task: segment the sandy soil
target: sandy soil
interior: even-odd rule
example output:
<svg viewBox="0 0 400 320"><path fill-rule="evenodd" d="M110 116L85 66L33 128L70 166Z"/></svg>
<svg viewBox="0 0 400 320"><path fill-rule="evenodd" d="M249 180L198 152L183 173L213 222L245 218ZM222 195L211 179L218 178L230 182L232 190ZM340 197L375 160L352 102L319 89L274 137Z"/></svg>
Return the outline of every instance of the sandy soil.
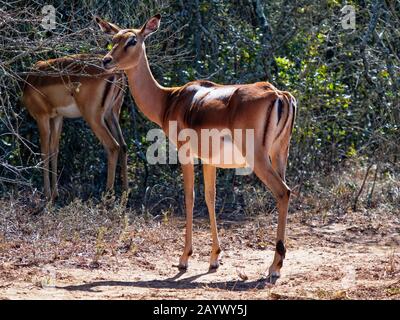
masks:
<svg viewBox="0 0 400 320"><path fill-rule="evenodd" d="M353 213L339 218L309 219L305 222L302 216L290 216L288 228L287 255L281 277L274 286L264 283L262 277L273 257L275 222L275 217L255 218L244 221L219 221L223 251L221 267L215 272L208 272L208 257L211 243L207 219L195 219L194 252L188 271L184 273L178 272L176 265L183 246L183 220L178 218L167 221L153 221L133 230L128 229L125 235L119 239L97 243L67 240L41 245L33 241L22 241L17 244L3 244L0 253L3 262L0 266L0 299L206 299L400 299L400 231L399 216L389 214L385 218L367 213ZM38 251L47 253L46 258L40 257ZM102 253L97 259L95 253Z"/></svg>

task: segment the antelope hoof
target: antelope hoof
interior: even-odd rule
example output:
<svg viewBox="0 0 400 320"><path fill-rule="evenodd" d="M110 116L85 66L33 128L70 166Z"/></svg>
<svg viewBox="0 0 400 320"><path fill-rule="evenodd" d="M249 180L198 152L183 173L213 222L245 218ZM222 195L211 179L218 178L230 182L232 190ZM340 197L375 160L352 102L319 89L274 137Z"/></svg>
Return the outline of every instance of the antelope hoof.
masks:
<svg viewBox="0 0 400 320"><path fill-rule="evenodd" d="M187 271L188 267L188 263L179 263L177 267L179 271Z"/></svg>
<svg viewBox="0 0 400 320"><path fill-rule="evenodd" d="M186 271L188 268L189 263L188 262L190 257L193 253L193 251L191 248L186 254L186 249L180 258L178 266L178 269L181 271Z"/></svg>
<svg viewBox="0 0 400 320"><path fill-rule="evenodd" d="M182 256L179 262L178 266L177 266L180 271L185 271L187 270L189 265L187 256L186 259L183 257Z"/></svg>
<svg viewBox="0 0 400 320"><path fill-rule="evenodd" d="M275 285L277 280L280 278L280 274L277 272L272 272L266 277L266 281L267 283Z"/></svg>
<svg viewBox="0 0 400 320"><path fill-rule="evenodd" d="M209 268L210 271L214 271L218 269L220 265L219 261L218 260L214 262L211 262Z"/></svg>

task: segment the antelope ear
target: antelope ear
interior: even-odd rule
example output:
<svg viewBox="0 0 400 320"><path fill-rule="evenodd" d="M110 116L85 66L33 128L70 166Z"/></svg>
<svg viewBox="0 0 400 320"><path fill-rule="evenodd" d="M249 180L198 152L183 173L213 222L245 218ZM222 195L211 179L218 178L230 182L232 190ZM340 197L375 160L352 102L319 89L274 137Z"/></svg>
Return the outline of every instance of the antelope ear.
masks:
<svg viewBox="0 0 400 320"><path fill-rule="evenodd" d="M145 23L141 29L141 33L144 38L146 38L153 33L157 31L160 25L161 16L159 13L151 18Z"/></svg>
<svg viewBox="0 0 400 320"><path fill-rule="evenodd" d="M102 31L110 35L114 35L120 31L120 28L114 24L108 22L104 20L97 16L93 16L95 21L99 26Z"/></svg>

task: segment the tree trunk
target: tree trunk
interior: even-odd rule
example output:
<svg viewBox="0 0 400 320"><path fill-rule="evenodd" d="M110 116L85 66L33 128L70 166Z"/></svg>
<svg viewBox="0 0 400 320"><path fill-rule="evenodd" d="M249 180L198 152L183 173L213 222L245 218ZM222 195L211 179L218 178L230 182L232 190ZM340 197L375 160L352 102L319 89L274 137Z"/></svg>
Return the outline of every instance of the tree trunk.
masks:
<svg viewBox="0 0 400 320"><path fill-rule="evenodd" d="M260 58L263 63L265 71L265 76L267 80L271 80L271 74L270 70L271 64L271 58L273 57L272 46L272 31L265 14L263 6L260 0L251 0L255 14L257 18L262 34L262 49L260 53Z"/></svg>

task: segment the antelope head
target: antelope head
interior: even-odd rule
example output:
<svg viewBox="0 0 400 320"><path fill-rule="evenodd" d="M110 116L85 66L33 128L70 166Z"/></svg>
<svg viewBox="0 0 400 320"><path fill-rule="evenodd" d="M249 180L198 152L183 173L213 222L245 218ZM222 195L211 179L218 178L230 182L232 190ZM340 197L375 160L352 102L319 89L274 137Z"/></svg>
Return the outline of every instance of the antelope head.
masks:
<svg viewBox="0 0 400 320"><path fill-rule="evenodd" d="M143 56L145 55L145 41L147 37L158 30L160 23L161 15L157 14L151 18L139 29L123 29L112 23L106 21L96 16L95 19L101 30L107 34L112 35L112 48L103 59L104 68L111 71L115 69L122 70L127 70L135 67Z"/></svg>

